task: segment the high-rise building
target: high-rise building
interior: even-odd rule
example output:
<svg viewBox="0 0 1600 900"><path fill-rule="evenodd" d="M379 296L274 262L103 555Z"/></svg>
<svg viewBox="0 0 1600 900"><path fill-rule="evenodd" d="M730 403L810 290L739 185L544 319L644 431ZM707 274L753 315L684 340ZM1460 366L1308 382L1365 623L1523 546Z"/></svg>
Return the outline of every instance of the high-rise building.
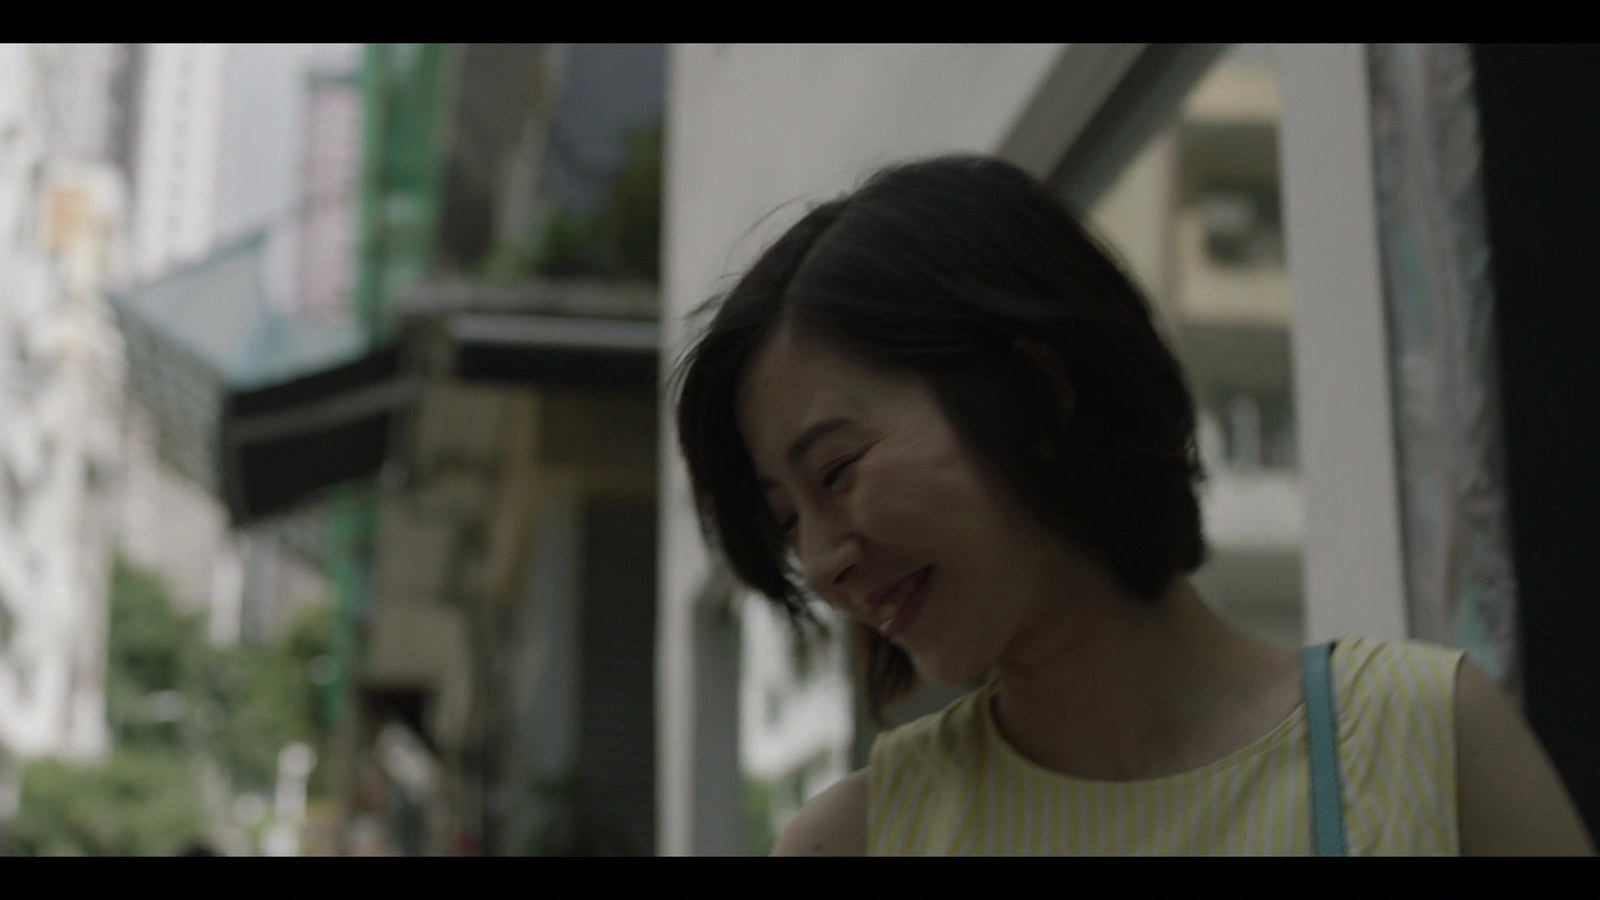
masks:
<svg viewBox="0 0 1600 900"><path fill-rule="evenodd" d="M1199 409L1199 445L1208 478L1201 495L1211 556L1194 581L1206 601L1247 628L1289 643L1300 642L1303 630L1302 549L1304 537L1304 498L1300 480L1293 399L1289 278L1280 199L1277 131L1282 106L1274 57L1269 46L1246 44L1231 49L1196 83L1173 120L1128 163L1089 214L1157 305L1163 326L1181 358Z"/></svg>
<svg viewBox="0 0 1600 900"><path fill-rule="evenodd" d="M304 131L300 177L296 279L292 310L321 321L345 321L351 314L350 296L356 253L354 239L356 223L355 184L361 164L361 99L357 76L360 44L323 44L309 53L304 85Z"/></svg>
<svg viewBox="0 0 1600 900"><path fill-rule="evenodd" d="M135 276L141 279L155 278L178 263L193 261L211 247L215 233L229 46L221 43L159 43L144 45L138 104L140 117L134 186L136 205L134 232Z"/></svg>
<svg viewBox="0 0 1600 900"><path fill-rule="evenodd" d="M274 356L292 342L267 322L300 307L302 256L337 293L348 244L339 245L337 225L318 229L308 250L303 181L328 152L308 153L305 145L332 130L336 141L347 137L315 114L309 71L353 54L352 45L285 44L146 45L132 55L139 74L131 129L137 138L133 240L138 256L126 307L145 311L134 382L138 407L130 436L130 470L124 507L126 551L132 559L165 575L181 604L208 611L213 639L258 638L269 635L302 595L320 593L320 577L306 563L288 558L273 534L234 532L217 497L210 457L216 436L195 418L219 386L240 377L258 381ZM210 372L202 379L184 365L202 359ZM168 523L159 533L137 526L152 519Z"/></svg>
<svg viewBox="0 0 1600 900"><path fill-rule="evenodd" d="M104 47L0 44L0 132L9 136L0 146L0 232L13 237L0 245L0 818L15 810L16 760L46 755L89 759L106 751L109 737L104 708L106 605L114 516L110 515L118 466L115 425L120 393L120 349L104 296L119 263L123 189L113 167L102 158L109 128L106 103L100 103L113 70Z"/></svg>

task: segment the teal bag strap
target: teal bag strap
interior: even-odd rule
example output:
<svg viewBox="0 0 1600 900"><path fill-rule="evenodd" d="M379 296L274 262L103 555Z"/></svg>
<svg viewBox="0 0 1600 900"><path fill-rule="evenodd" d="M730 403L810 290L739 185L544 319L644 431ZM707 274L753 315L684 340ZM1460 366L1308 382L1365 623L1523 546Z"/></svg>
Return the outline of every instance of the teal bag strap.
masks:
<svg viewBox="0 0 1600 900"><path fill-rule="evenodd" d="M1330 672L1332 642L1304 648L1302 655L1303 687L1306 705L1310 758L1313 841L1317 856L1344 856L1346 850L1341 783L1336 746L1335 710Z"/></svg>

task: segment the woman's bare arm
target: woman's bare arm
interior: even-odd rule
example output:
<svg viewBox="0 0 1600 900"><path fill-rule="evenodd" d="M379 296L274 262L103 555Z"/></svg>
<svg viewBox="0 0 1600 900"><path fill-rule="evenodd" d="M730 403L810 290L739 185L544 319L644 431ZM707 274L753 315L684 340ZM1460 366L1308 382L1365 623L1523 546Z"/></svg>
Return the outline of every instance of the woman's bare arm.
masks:
<svg viewBox="0 0 1600 900"><path fill-rule="evenodd" d="M846 777L814 798L798 812L779 838L772 852L772 856L865 856L867 848L866 834L868 791L868 771L863 769Z"/></svg>
<svg viewBox="0 0 1600 900"><path fill-rule="evenodd" d="M1458 803L1462 855L1595 855L1595 849L1575 807L1552 763L1515 707L1487 677L1468 661L1463 660L1457 674L1456 724Z"/></svg>

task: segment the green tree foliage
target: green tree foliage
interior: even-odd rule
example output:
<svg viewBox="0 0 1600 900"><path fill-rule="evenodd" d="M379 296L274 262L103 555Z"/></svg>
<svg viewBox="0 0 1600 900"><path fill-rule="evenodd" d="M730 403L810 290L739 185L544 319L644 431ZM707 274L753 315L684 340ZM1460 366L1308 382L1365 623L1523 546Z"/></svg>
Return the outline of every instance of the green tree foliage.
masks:
<svg viewBox="0 0 1600 900"><path fill-rule="evenodd" d="M204 705L199 708L197 725L206 735L206 750L222 763L239 790L269 791L276 781L279 752L290 743L305 742L320 751L327 745L328 729L319 712L320 700L313 675L316 660L327 656L328 630L332 623L326 608L309 609L281 640L261 645L244 644L222 648L207 646L206 680L201 689Z"/></svg>
<svg viewBox="0 0 1600 900"><path fill-rule="evenodd" d="M236 789L269 791L276 780L278 752L286 745L311 738L312 710L305 688L305 670L276 648L245 645L210 654L208 669L207 704L199 710L200 723L207 733L208 748L232 775Z"/></svg>
<svg viewBox="0 0 1600 900"><path fill-rule="evenodd" d="M317 731L315 697L309 674L309 656L325 653L325 639L320 642L307 628L327 627L326 616L314 611L289 640L263 645L214 646L205 638L199 618L177 612L163 583L155 576L119 559L114 568L107 680L108 711L119 746L198 747L218 759L240 789L268 790L276 779L277 753L288 743L315 739ZM172 694L177 716L162 716L152 697Z"/></svg>
<svg viewBox="0 0 1600 900"><path fill-rule="evenodd" d="M152 714L151 696L167 693L191 696L205 666L206 647L198 617L182 615L171 602L165 585L158 577L119 558L114 562L110 606L106 681L108 718L118 745L173 747L182 745L180 720Z"/></svg>
<svg viewBox="0 0 1600 900"><path fill-rule="evenodd" d="M173 855L186 846L203 841L204 825L199 800L182 755L171 750L120 747L103 766L78 766L52 759L35 760L24 769L21 810L8 835L18 851L30 855L137 855Z"/></svg>
<svg viewBox="0 0 1600 900"><path fill-rule="evenodd" d="M564 205L557 204L549 212L543 226L542 240L533 253L531 268L535 274L546 277L557 278L579 277L603 274L603 266L594 248L594 220L569 209Z"/></svg>
<svg viewBox="0 0 1600 900"><path fill-rule="evenodd" d="M290 623L281 645L281 652L295 663L296 671L305 674L303 679L295 679L303 695L303 709L314 737L320 740L328 737L333 723L333 710L329 708L323 687L327 680L332 678L334 611L332 603L323 603L305 609Z"/></svg>
<svg viewBox="0 0 1600 900"><path fill-rule="evenodd" d="M653 282L659 281L662 210L663 158L663 129L660 124L623 135L626 151L624 163L614 176L603 204L592 214L582 214L558 203L547 212L529 260L530 273L545 277L596 277Z"/></svg>
<svg viewBox="0 0 1600 900"><path fill-rule="evenodd" d="M663 132L661 124L625 136L628 151L626 161L614 180L606 201L597 215L594 227L596 242L609 250L614 261L614 274L622 278L658 282L659 272L662 206Z"/></svg>
<svg viewBox="0 0 1600 900"><path fill-rule="evenodd" d="M774 785L767 780L746 776L744 780L744 855L767 856L776 844L777 835L773 826L772 795L774 791Z"/></svg>
<svg viewBox="0 0 1600 900"><path fill-rule="evenodd" d="M54 855L167 855L202 838L203 818L189 763L196 756L210 757L228 773L236 790L270 791L276 781L278 752L288 744L303 740L319 750L326 746L328 724L319 711L319 695L312 672L327 655L332 618L326 603L307 610L280 640L267 644L217 647L208 640L199 617L178 611L160 578L118 558L113 571L107 665L107 711L117 749L103 766L76 766L53 760L34 761L24 769L22 805L9 837L21 852Z"/></svg>
<svg viewBox="0 0 1600 900"><path fill-rule="evenodd" d="M582 814L578 800L583 775L576 767L561 778L531 783L525 809L534 813L533 829L523 850L525 855L562 857L633 856L645 851L631 845L627 837L618 830Z"/></svg>

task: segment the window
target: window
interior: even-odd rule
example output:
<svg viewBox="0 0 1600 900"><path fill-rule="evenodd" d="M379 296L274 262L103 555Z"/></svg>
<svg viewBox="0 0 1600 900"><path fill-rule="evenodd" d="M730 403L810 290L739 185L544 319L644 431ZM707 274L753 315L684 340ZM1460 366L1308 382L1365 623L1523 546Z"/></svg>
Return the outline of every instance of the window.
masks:
<svg viewBox="0 0 1600 900"><path fill-rule="evenodd" d="M1228 469L1241 472L1270 471L1293 471L1297 466L1297 453L1292 405L1287 397L1263 397L1240 393L1226 397L1212 412L1220 432L1220 463Z"/></svg>
<svg viewBox="0 0 1600 900"><path fill-rule="evenodd" d="M1196 203L1202 224L1207 260L1218 266L1230 268L1283 267L1286 260L1280 209L1274 186L1229 184L1224 182L1207 185L1197 192Z"/></svg>

